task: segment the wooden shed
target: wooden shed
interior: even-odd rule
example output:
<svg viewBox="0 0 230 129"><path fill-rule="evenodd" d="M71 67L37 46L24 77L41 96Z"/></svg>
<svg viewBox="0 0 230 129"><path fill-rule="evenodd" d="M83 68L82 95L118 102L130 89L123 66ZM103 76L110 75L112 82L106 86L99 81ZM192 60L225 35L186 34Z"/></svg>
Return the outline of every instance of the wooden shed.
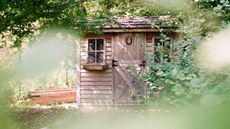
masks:
<svg viewBox="0 0 230 129"><path fill-rule="evenodd" d="M114 24L107 24L103 26L103 34L98 35L90 33L85 34L80 40L80 50L77 54L77 58L80 63L77 67L77 101L80 106L118 104L132 103L136 95L141 94L146 97L146 89L148 86L142 82L138 84L135 82L131 76L138 76L139 71L147 68L147 63L150 61L154 61L157 63L160 59L155 56L157 54L155 50L158 45L170 49L172 45L167 45L163 42L159 42L162 38L162 33L167 36L170 43L178 37L175 31L177 25L155 26L153 24L160 21L170 20L170 17L164 16L159 17L136 17L116 18ZM131 75L127 67L134 67L136 68ZM170 51L167 55L171 56Z"/></svg>

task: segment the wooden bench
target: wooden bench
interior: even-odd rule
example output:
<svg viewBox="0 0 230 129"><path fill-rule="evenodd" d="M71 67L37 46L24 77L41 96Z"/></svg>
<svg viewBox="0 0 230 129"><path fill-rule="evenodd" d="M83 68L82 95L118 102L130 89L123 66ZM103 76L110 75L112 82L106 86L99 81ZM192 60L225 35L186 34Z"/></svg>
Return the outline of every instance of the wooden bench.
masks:
<svg viewBox="0 0 230 129"><path fill-rule="evenodd" d="M38 105L36 104L43 105L57 104L68 103L72 103L76 102L76 88L53 88L55 89L38 90L33 91L29 93L30 103L32 105Z"/></svg>

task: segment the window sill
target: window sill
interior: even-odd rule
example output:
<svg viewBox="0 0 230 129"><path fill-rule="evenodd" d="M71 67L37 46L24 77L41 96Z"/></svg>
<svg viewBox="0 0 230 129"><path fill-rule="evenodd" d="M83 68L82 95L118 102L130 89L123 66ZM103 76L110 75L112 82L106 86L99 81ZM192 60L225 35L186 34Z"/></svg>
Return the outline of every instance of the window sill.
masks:
<svg viewBox="0 0 230 129"><path fill-rule="evenodd" d="M102 71L108 69L108 65L106 64L84 64L83 67L84 69L94 71Z"/></svg>

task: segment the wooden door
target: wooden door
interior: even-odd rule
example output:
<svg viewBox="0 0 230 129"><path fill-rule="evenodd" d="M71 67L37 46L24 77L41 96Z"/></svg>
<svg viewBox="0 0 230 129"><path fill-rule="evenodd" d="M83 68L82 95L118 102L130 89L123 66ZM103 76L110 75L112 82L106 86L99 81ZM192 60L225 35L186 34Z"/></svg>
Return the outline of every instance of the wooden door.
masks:
<svg viewBox="0 0 230 129"><path fill-rule="evenodd" d="M132 101L133 99L133 95L135 95L137 91L138 85L133 82L133 79L131 74L130 76L129 68L135 68L139 69L139 65L143 63L144 57L145 35L140 33L120 33L115 36L114 43L113 51L114 55L114 60L119 61L115 63L117 64L115 65L119 65L114 67L114 92L113 96L114 100L118 101L122 100L128 101ZM138 69L133 71L137 73L135 74L138 74Z"/></svg>

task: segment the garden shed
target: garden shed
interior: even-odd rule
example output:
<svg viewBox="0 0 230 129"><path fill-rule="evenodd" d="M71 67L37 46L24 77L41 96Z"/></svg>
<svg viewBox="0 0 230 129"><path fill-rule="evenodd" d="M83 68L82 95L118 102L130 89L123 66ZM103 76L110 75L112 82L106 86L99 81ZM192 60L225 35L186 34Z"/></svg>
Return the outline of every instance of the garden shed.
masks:
<svg viewBox="0 0 230 129"><path fill-rule="evenodd" d="M178 26L177 22L170 24L163 24L169 22L172 17L164 16L159 17L128 17L116 18L115 22L102 25L103 34L99 34L87 33L80 39L78 47L81 47L77 54L77 58L80 63L77 67L77 103L81 106L112 104L132 103L135 97L141 94L146 98L147 96L147 90L148 86L143 82L138 83L132 79L142 70L148 69L147 65L149 62L153 62L157 63L161 60L160 56L154 56L160 53L155 49L160 46L160 47L169 51L163 55L162 58L166 58L172 55L172 41L179 37L175 30ZM165 41L169 43L167 45Z"/></svg>

